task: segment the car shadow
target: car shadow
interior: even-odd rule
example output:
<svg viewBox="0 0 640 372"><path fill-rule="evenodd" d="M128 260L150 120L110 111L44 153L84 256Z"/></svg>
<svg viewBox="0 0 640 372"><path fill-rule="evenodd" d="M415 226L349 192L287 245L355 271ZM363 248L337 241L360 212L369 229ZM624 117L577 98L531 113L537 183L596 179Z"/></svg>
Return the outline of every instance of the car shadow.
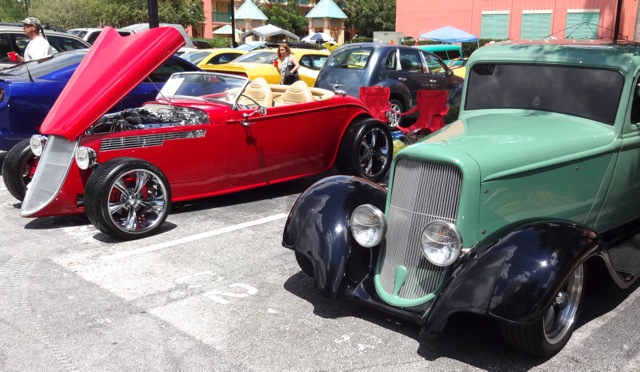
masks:
<svg viewBox="0 0 640 372"><path fill-rule="evenodd" d="M316 182L327 177L339 174L335 168L331 170L320 174L299 179L256 188L212 197L189 201L174 203L170 213L175 214L244 204L288 196L296 194L300 194Z"/></svg>
<svg viewBox="0 0 640 372"><path fill-rule="evenodd" d="M486 371L526 371L545 363L546 359L533 357L511 347L504 342L500 333L498 321L478 315L462 313L452 315L442 333L433 339L427 340L419 335L420 326L407 321L370 308L362 304L346 299L331 299L323 297L313 286L313 281L301 271L289 278L284 284L284 289L313 305L315 315L329 319L335 319L345 317L355 317L411 338L419 342L420 346L415 352L427 361L434 361L440 358L450 358ZM599 271L589 271L587 281L588 289L584 298L578 323L577 329L611 311L621 304L629 295L640 286L640 281L626 289L620 289L610 280L605 279L606 273Z"/></svg>

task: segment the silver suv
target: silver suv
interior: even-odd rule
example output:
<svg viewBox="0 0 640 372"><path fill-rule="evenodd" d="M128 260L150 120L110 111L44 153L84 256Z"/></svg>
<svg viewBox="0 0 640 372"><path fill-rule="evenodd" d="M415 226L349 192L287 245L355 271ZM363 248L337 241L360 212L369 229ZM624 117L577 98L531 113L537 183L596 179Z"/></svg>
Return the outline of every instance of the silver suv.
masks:
<svg viewBox="0 0 640 372"><path fill-rule="evenodd" d="M29 39L24 33L21 27L17 26L0 26L0 69L17 64L9 60L7 53L13 51L22 56L29 40ZM78 49L89 48L90 44L75 36L66 33L49 30L45 30L44 34L51 46L52 52L54 54L65 51Z"/></svg>

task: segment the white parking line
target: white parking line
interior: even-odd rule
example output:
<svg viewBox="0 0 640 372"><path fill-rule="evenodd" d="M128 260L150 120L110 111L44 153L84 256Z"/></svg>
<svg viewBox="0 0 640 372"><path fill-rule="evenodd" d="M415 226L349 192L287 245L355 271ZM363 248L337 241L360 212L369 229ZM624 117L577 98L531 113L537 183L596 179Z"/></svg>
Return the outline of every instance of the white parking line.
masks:
<svg viewBox="0 0 640 372"><path fill-rule="evenodd" d="M214 236L249 227L266 223L287 217L288 214L283 213L251 221L226 227L216 230L202 233L179 239L128 251L121 252L110 255L100 256L100 259L107 261L112 261L158 250L175 246L209 237Z"/></svg>

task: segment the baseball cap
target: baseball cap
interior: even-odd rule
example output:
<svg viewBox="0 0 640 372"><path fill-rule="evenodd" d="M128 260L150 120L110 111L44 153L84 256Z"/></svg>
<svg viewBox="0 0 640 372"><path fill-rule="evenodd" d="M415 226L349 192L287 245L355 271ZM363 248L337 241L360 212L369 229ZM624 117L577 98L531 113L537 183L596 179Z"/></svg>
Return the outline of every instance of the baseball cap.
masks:
<svg viewBox="0 0 640 372"><path fill-rule="evenodd" d="M37 18L33 17L28 17L21 21L22 24L31 25L33 25L40 28L42 27L40 22Z"/></svg>

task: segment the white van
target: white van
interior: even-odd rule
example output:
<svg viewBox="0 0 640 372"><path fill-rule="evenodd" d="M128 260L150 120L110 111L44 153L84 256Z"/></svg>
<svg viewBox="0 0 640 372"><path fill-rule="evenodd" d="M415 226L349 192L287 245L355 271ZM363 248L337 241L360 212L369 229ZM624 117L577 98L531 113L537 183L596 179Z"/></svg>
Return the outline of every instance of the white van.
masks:
<svg viewBox="0 0 640 372"><path fill-rule="evenodd" d="M182 25L178 24L174 24L160 23L158 27L172 27L177 29L182 35L185 40L185 45L182 47L191 48L195 48L193 42L188 34ZM139 24L135 24L127 26L121 29L133 31L134 33L138 33L149 29L149 23L141 23Z"/></svg>

